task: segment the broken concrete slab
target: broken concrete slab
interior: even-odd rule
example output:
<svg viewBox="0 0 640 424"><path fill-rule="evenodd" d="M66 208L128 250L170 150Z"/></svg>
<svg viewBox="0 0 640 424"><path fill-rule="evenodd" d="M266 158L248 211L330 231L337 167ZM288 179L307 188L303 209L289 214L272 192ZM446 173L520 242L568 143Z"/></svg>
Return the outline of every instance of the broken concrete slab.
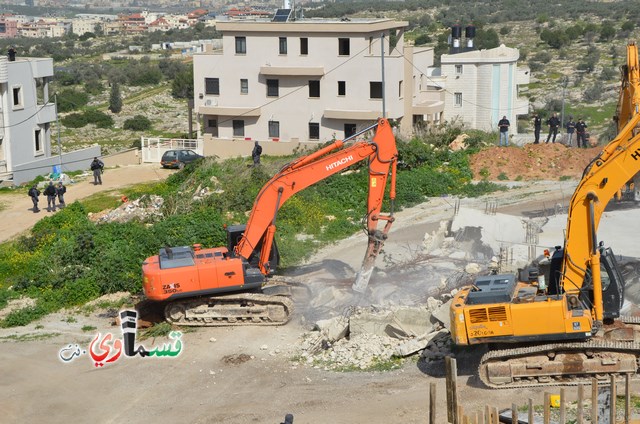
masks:
<svg viewBox="0 0 640 424"><path fill-rule="evenodd" d="M387 336L385 331L387 326L393 322L392 313L391 311L383 311L375 312L368 310L359 310L350 317L349 327L349 331L352 336L354 335L369 334L380 336Z"/></svg>
<svg viewBox="0 0 640 424"><path fill-rule="evenodd" d="M363 334L372 334L380 336L387 336L403 338L409 336L415 336L420 335L432 330L432 325L429 318L431 314L426 306L412 307L399 306L401 307L393 307L387 310L377 311L369 309L360 309L350 316L349 330L352 335Z"/></svg>
<svg viewBox="0 0 640 424"><path fill-rule="evenodd" d="M452 300L453 299L449 299L446 303L442 304L439 308L432 312L432 317L436 319L449 331L451 326L450 321L450 308Z"/></svg>
<svg viewBox="0 0 640 424"><path fill-rule="evenodd" d="M426 348L430 341L443 334L449 333L447 329L442 329L441 330L434 332L427 333L419 337L411 339L399 345L395 348L396 355L404 357L420 351Z"/></svg>
<svg viewBox="0 0 640 424"><path fill-rule="evenodd" d="M315 323L314 328L320 331L326 340L333 342L343 338L348 334L349 330L349 318L342 316L338 316L332 318L318 321Z"/></svg>

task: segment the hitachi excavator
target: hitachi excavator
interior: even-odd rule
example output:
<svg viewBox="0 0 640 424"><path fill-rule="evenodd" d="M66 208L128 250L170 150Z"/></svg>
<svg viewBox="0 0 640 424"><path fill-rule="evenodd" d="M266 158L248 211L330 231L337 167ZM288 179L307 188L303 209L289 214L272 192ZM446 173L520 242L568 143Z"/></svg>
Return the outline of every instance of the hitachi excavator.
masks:
<svg viewBox="0 0 640 424"><path fill-rule="evenodd" d="M379 119L376 124L344 140L338 140L330 145L286 165L263 186L254 203L247 224L227 227L227 247L203 248L199 245L161 248L158 255L146 259L143 264L143 287L146 297L151 300L165 302L165 318L171 323L194 326L249 325L280 325L288 322L293 306L291 300L282 293L282 285L273 283L269 278L274 272L279 262L279 253L274 239L277 215L284 202L296 193L363 160L368 160L368 174L369 190L365 217L368 245L362 266L356 277L353 289L362 293L366 290L376 258L383 246L394 219L393 213L398 152L392 129L387 119ZM382 205L389 177L390 213L382 213ZM370 140L355 140L361 135L375 129L375 136ZM384 228L378 229L379 221L385 221Z"/></svg>
<svg viewBox="0 0 640 424"><path fill-rule="evenodd" d="M558 246L550 257L548 272L535 267L520 270L518 276L507 274L478 277L473 285L462 289L454 296L450 311L452 339L459 346L488 344L489 349L481 359L478 372L481 380L491 388L507 388L543 385L576 384L593 378L607 379L609 375L637 374L640 361L640 318L621 316L625 285L612 251L597 240L597 229L605 207L618 191L640 171L640 71L636 43L628 43L627 65L623 67L621 91L617 113L618 134L587 166L570 202L564 245Z"/></svg>

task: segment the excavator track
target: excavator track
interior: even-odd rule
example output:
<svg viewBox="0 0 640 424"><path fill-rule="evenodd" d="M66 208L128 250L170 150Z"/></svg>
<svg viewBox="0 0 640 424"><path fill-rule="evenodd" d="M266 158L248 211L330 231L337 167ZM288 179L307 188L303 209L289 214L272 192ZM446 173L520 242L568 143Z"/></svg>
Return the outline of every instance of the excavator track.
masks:
<svg viewBox="0 0 640 424"><path fill-rule="evenodd" d="M636 317L622 317L616 322L624 324L622 331L626 340L616 340L609 337L605 338L596 336L586 341L525 346L507 349L491 350L482 357L478 371L481 381L490 388L517 388L543 386L576 385L591 382L592 377L604 381L609 381L611 375L623 376L627 374L637 377L640 354L640 342L632 341L633 337L629 338L629 334L640 331L640 319Z"/></svg>
<svg viewBox="0 0 640 424"><path fill-rule="evenodd" d="M266 326L283 325L287 323L293 311L293 301L287 297L280 295L270 295L258 293L238 294L204 297L193 299L178 300L168 303L165 308L165 318L170 323L183 326L209 326L207 327L248 325L255 326Z"/></svg>

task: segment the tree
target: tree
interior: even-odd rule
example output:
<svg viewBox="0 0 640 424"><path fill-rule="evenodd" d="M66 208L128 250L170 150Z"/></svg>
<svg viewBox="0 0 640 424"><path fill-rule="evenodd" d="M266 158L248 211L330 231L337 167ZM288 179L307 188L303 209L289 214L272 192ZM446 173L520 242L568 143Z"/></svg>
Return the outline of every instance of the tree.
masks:
<svg viewBox="0 0 640 424"><path fill-rule="evenodd" d="M123 128L126 129L136 131L142 131L147 130L151 128L151 123L149 119L141 115L137 115L132 118L128 119L124 122Z"/></svg>
<svg viewBox="0 0 640 424"><path fill-rule="evenodd" d="M109 110L114 113L118 113L121 112L123 104L119 87L119 85L117 82L113 82L111 88L110 98L109 105Z"/></svg>
<svg viewBox="0 0 640 424"><path fill-rule="evenodd" d="M179 72L175 76L172 83L172 93L173 97L178 98L192 99L194 94L193 77L193 68L189 67L186 71Z"/></svg>
<svg viewBox="0 0 640 424"><path fill-rule="evenodd" d="M498 47L500 44L499 36L497 32L493 29L483 30L485 29L477 29L475 42L477 49L489 49Z"/></svg>
<svg viewBox="0 0 640 424"><path fill-rule="evenodd" d="M603 41L608 41L614 38L616 34L616 31L612 23L607 21L608 22L603 22L603 23L600 30L599 40L605 42Z"/></svg>

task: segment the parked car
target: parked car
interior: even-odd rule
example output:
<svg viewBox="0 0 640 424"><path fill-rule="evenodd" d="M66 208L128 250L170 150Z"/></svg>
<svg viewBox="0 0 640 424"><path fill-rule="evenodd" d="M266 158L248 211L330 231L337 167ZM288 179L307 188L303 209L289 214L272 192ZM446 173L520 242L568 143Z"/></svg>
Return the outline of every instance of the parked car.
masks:
<svg viewBox="0 0 640 424"><path fill-rule="evenodd" d="M182 169L185 165L193 162L204 157L191 150L167 150L163 155L161 159L161 163L162 167L167 168L175 168Z"/></svg>

